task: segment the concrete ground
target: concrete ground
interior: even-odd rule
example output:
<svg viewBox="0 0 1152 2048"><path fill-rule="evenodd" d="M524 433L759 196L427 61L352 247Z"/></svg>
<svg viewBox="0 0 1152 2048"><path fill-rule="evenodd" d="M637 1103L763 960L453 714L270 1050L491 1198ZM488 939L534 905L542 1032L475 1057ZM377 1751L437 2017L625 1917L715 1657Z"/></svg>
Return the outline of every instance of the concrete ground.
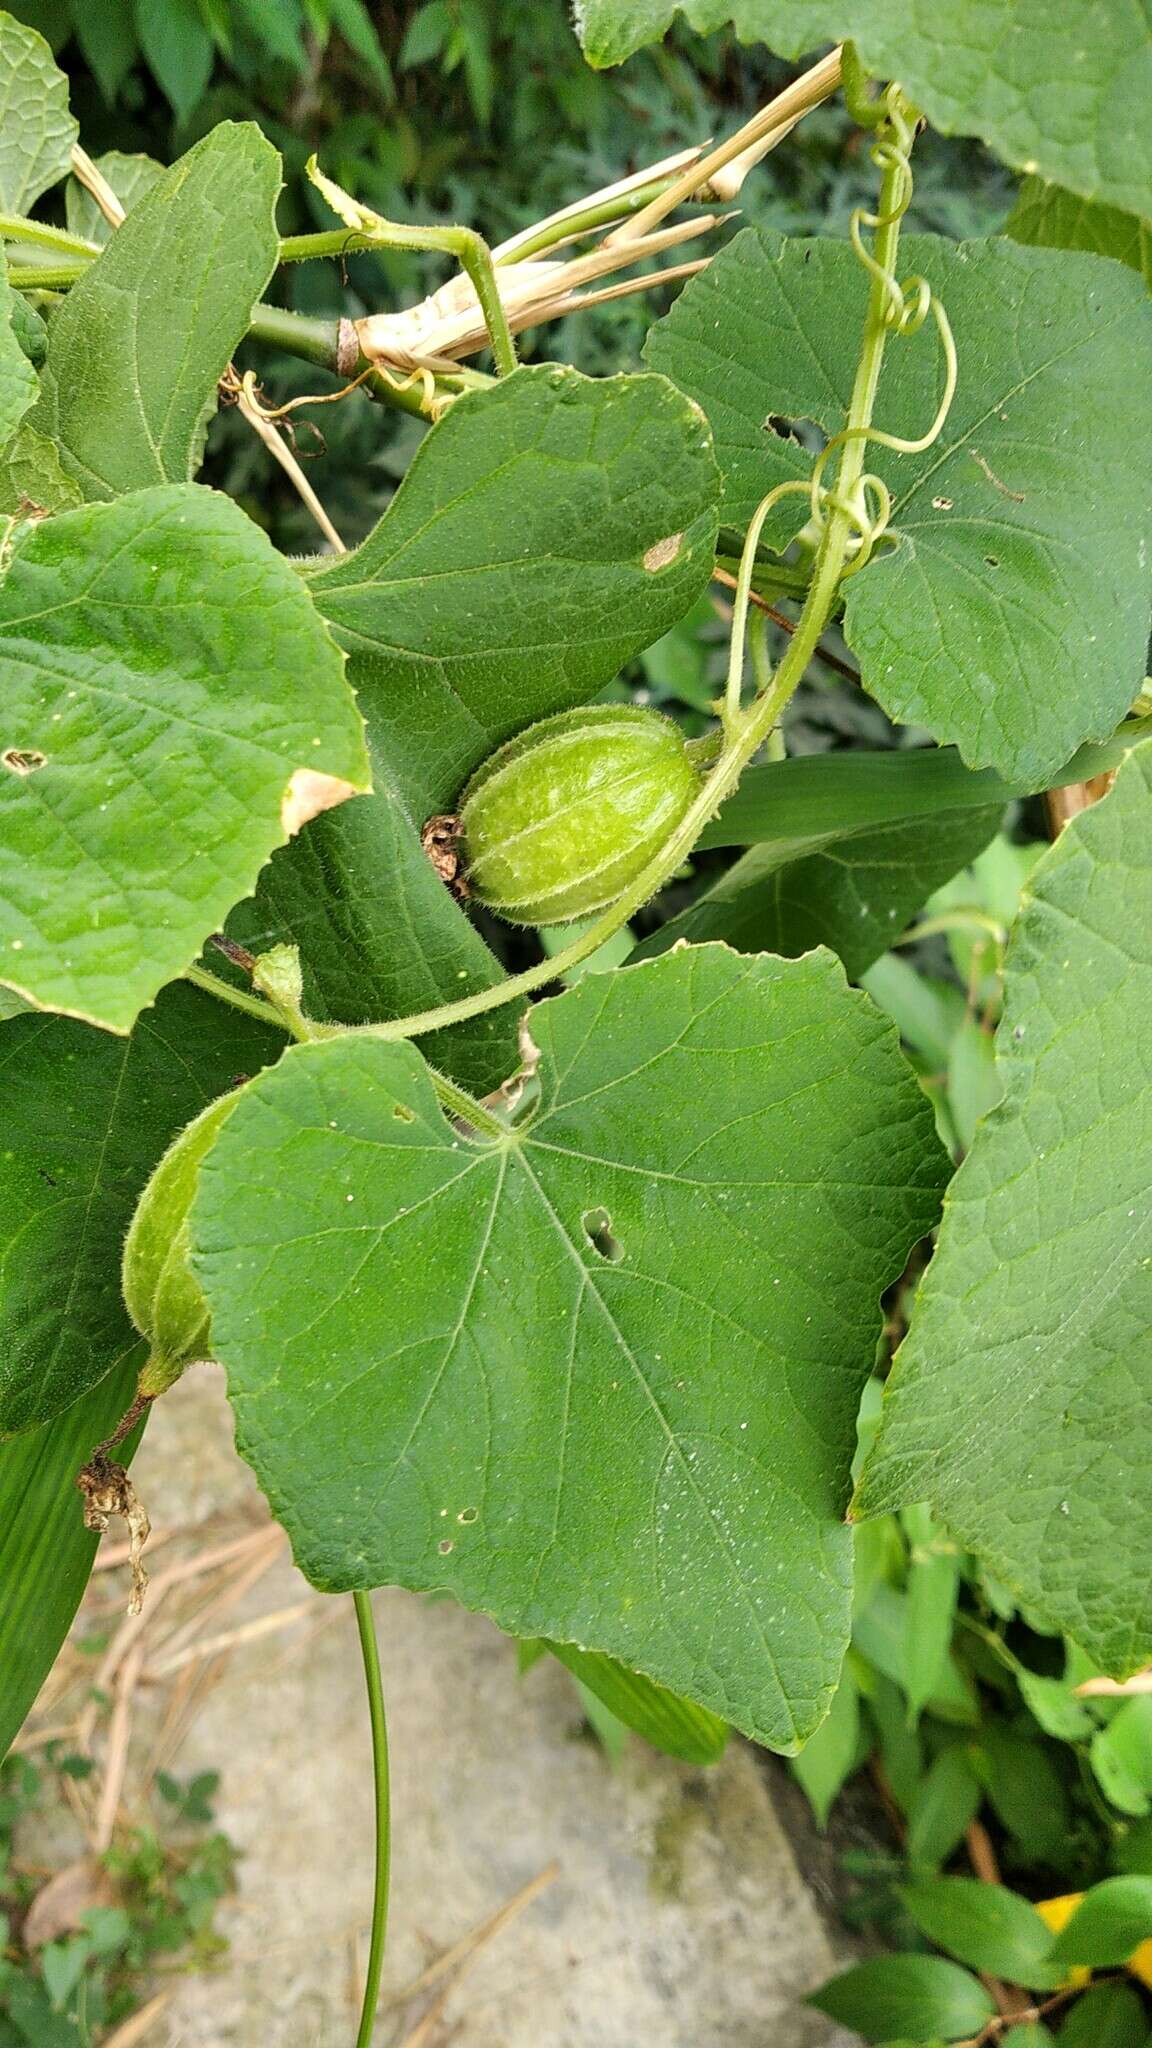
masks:
<svg viewBox="0 0 1152 2048"><path fill-rule="evenodd" d="M711 1771L684 1768L633 1739L615 1771L587 1735L571 1679L549 1660L519 1679L513 1647L488 1623L445 1603L391 1591L376 1596L392 1750L394 1825L392 1920L378 2048L838 2048L848 2039L798 2001L843 1961L799 1872L755 1753L738 1739ZM371 1885L371 1799L367 1723L352 1604L315 1595L301 1619L232 1648L218 1680L199 1706L172 1768L221 1772L216 1817L240 1848L239 1895L221 1914L231 1951L217 1972L183 1978L155 2034L163 2048L351 2048L357 1937L362 1949ZM259 1515L263 1504L235 1453L219 1374L199 1368L158 1405L133 1474L158 1526ZM513 1918L481 1944L459 1976L445 1975L404 2008L386 2002L554 1863L555 1873ZM283 1554L229 1621L289 1609L310 1594Z"/></svg>

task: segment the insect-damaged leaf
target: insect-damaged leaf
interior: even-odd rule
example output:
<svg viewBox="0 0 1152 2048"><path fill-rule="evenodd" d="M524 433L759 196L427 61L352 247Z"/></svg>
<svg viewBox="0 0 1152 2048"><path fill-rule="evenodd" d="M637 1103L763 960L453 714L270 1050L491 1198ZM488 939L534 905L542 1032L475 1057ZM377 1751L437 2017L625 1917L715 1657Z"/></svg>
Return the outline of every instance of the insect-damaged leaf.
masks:
<svg viewBox="0 0 1152 2048"><path fill-rule="evenodd" d="M1119 266L1082 253L1020 247L1002 238L959 245L912 236L901 244L901 265L926 277L951 318L960 360L956 397L937 442L916 455L869 447L866 463L892 490L891 537L847 586L844 629L869 690L893 717L957 742L966 762L1040 788L1083 740L1104 738L1125 714L1143 680L1149 620L1152 483L1152 305L1140 280ZM751 229L738 237L686 290L646 343L647 358L699 401L712 421L730 523L743 523L774 484L811 473L811 453L772 429L773 421L812 420L830 434L844 426L869 280L848 245L826 241L785 243ZM917 336L889 344L874 423L910 439L925 432L937 408L944 372L931 321ZM804 500L790 497L777 508L769 537L779 546L804 523Z"/></svg>
<svg viewBox="0 0 1152 2048"><path fill-rule="evenodd" d="M825 954L790 963L703 946L582 984L531 1012L542 1094L532 1120L503 1139L470 1139L444 1119L416 1049L363 1038L299 1047L246 1091L204 1166L191 1228L213 1317L213 1348L228 1370L240 1442L314 1582L330 1590L383 1583L446 1589L511 1630L604 1651L779 1747L793 1747L817 1723L834 1687L849 1627L850 1541L842 1522L859 1390L873 1359L880 1293L934 1213L941 1172L928 1106L899 1057L894 1035Z"/></svg>

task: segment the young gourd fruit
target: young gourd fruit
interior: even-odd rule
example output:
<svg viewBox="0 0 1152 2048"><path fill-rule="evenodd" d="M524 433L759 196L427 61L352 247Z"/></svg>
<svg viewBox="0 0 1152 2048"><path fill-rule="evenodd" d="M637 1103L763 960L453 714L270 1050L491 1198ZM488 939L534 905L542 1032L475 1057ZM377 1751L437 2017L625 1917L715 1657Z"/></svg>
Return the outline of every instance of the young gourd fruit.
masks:
<svg viewBox="0 0 1152 2048"><path fill-rule="evenodd" d="M466 787L459 814L467 887L476 900L510 922L525 925L553 925L584 917L614 902L640 874L683 817L699 790L700 780L680 730L671 720L637 706L595 706L545 719L513 738L480 768Z"/></svg>
<svg viewBox="0 0 1152 2048"><path fill-rule="evenodd" d="M122 1267L122 1292L132 1322L152 1346L137 1389L146 1396L158 1395L174 1382L187 1362L203 1356L209 1328L208 1306L190 1263L189 1214L198 1183L199 1168L240 1096L239 1088L211 1103L173 1142L156 1167L135 1211L126 1239Z"/></svg>

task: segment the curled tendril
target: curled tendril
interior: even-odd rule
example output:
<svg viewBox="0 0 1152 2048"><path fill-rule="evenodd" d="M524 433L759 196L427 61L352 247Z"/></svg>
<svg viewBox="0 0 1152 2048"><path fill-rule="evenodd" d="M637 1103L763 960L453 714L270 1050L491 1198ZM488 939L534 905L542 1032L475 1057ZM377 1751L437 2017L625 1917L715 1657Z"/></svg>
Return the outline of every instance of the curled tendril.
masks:
<svg viewBox="0 0 1152 2048"><path fill-rule="evenodd" d="M777 503L788 495L807 495L808 485L797 479L782 483L769 492L757 508L749 525L743 546L735 593L729 644L729 659L723 713L724 726L731 735L739 721L744 668L744 655L751 586L758 543L767 516Z"/></svg>
<svg viewBox="0 0 1152 2048"><path fill-rule="evenodd" d="M875 256L864 235L894 226L906 215L913 193L910 153L919 119L896 84L890 85L878 100L868 100L858 68L850 76L849 103L856 118L879 131L869 155L889 187L889 204L886 212L870 213L862 207L853 211L849 237L858 259L881 292L880 315L893 336L914 337L932 317L936 325L944 361L944 388L938 410L926 433L916 438L902 437L874 428L846 428L830 438L816 461L809 484L813 527L818 536L834 512L849 520L851 558L842 573L845 579L867 565L887 528L892 510L891 495L883 479L866 472L846 498L824 485L823 478L831 457L853 439L908 454L925 452L938 439L954 399L958 370L956 346L946 311L925 277L916 274L900 282Z"/></svg>

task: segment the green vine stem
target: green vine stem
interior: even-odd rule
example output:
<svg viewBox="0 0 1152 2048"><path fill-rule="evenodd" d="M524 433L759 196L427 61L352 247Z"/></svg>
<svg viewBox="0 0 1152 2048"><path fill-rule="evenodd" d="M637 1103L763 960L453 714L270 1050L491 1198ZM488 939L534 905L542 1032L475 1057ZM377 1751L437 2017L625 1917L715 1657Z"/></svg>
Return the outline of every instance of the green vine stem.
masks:
<svg viewBox="0 0 1152 2048"><path fill-rule="evenodd" d="M72 233L20 215L0 213L0 240L33 246L61 255L70 255L85 263L93 261L101 252L98 245Z"/></svg>
<svg viewBox="0 0 1152 2048"><path fill-rule="evenodd" d="M269 1002L225 982L197 964L192 964L184 970L182 978L219 1000L269 1025L284 1029L284 1021L277 1010Z"/></svg>
<svg viewBox="0 0 1152 2048"><path fill-rule="evenodd" d="M287 1033L296 1042L305 1043L345 1036L349 1027L320 1022L307 1018L295 1002L278 1003L264 996L252 994L220 979L196 963L186 969L182 978L222 1002ZM509 1127L504 1119L431 1065L428 1069L438 1101L446 1113L488 1139L507 1139Z"/></svg>
<svg viewBox="0 0 1152 2048"><path fill-rule="evenodd" d="M371 1731L375 1809L375 1865L372 1918L369 1953L356 2048L371 2048L386 1941L390 1878L391 1823L388 1740L381 1671L370 1594L357 1590L353 1595L368 1698Z"/></svg>
<svg viewBox="0 0 1152 2048"><path fill-rule="evenodd" d="M507 315L499 289L491 248L475 230L460 226L416 226L388 221L353 198L320 171L314 156L306 167L309 178L348 227L362 238L364 247L442 251L454 257L469 278L488 331L498 374L507 375L517 367L517 357Z"/></svg>
<svg viewBox="0 0 1152 2048"><path fill-rule="evenodd" d="M693 849L700 832L773 731L815 652L832 614L843 577L866 560L886 523L891 500L880 480L864 475L865 450L871 438L892 446L913 446L873 431L872 418L887 339L892 332L914 333L933 310L942 335L951 333L924 280L913 280L911 307L895 275L901 223L912 193L909 155L919 118L896 84L884 92L872 121L879 133L871 155L883 174L878 211L855 220L854 243L870 275L870 288L862 342L845 428L826 446L811 483L778 487L759 507L745 540L733 619L733 647L723 752L680 824L627 891L564 950L500 984L430 1010L358 1029L387 1041L415 1037L449 1026L535 993L589 957L657 893ZM789 490L811 493L819 536L807 596L795 632L768 687L738 716L733 705L731 677L742 672L744 631L758 535L768 510ZM955 353L946 347L946 400L926 440L939 434L955 382ZM839 457L835 486L825 489L818 479L834 451ZM873 249L865 249L859 229L873 229Z"/></svg>

